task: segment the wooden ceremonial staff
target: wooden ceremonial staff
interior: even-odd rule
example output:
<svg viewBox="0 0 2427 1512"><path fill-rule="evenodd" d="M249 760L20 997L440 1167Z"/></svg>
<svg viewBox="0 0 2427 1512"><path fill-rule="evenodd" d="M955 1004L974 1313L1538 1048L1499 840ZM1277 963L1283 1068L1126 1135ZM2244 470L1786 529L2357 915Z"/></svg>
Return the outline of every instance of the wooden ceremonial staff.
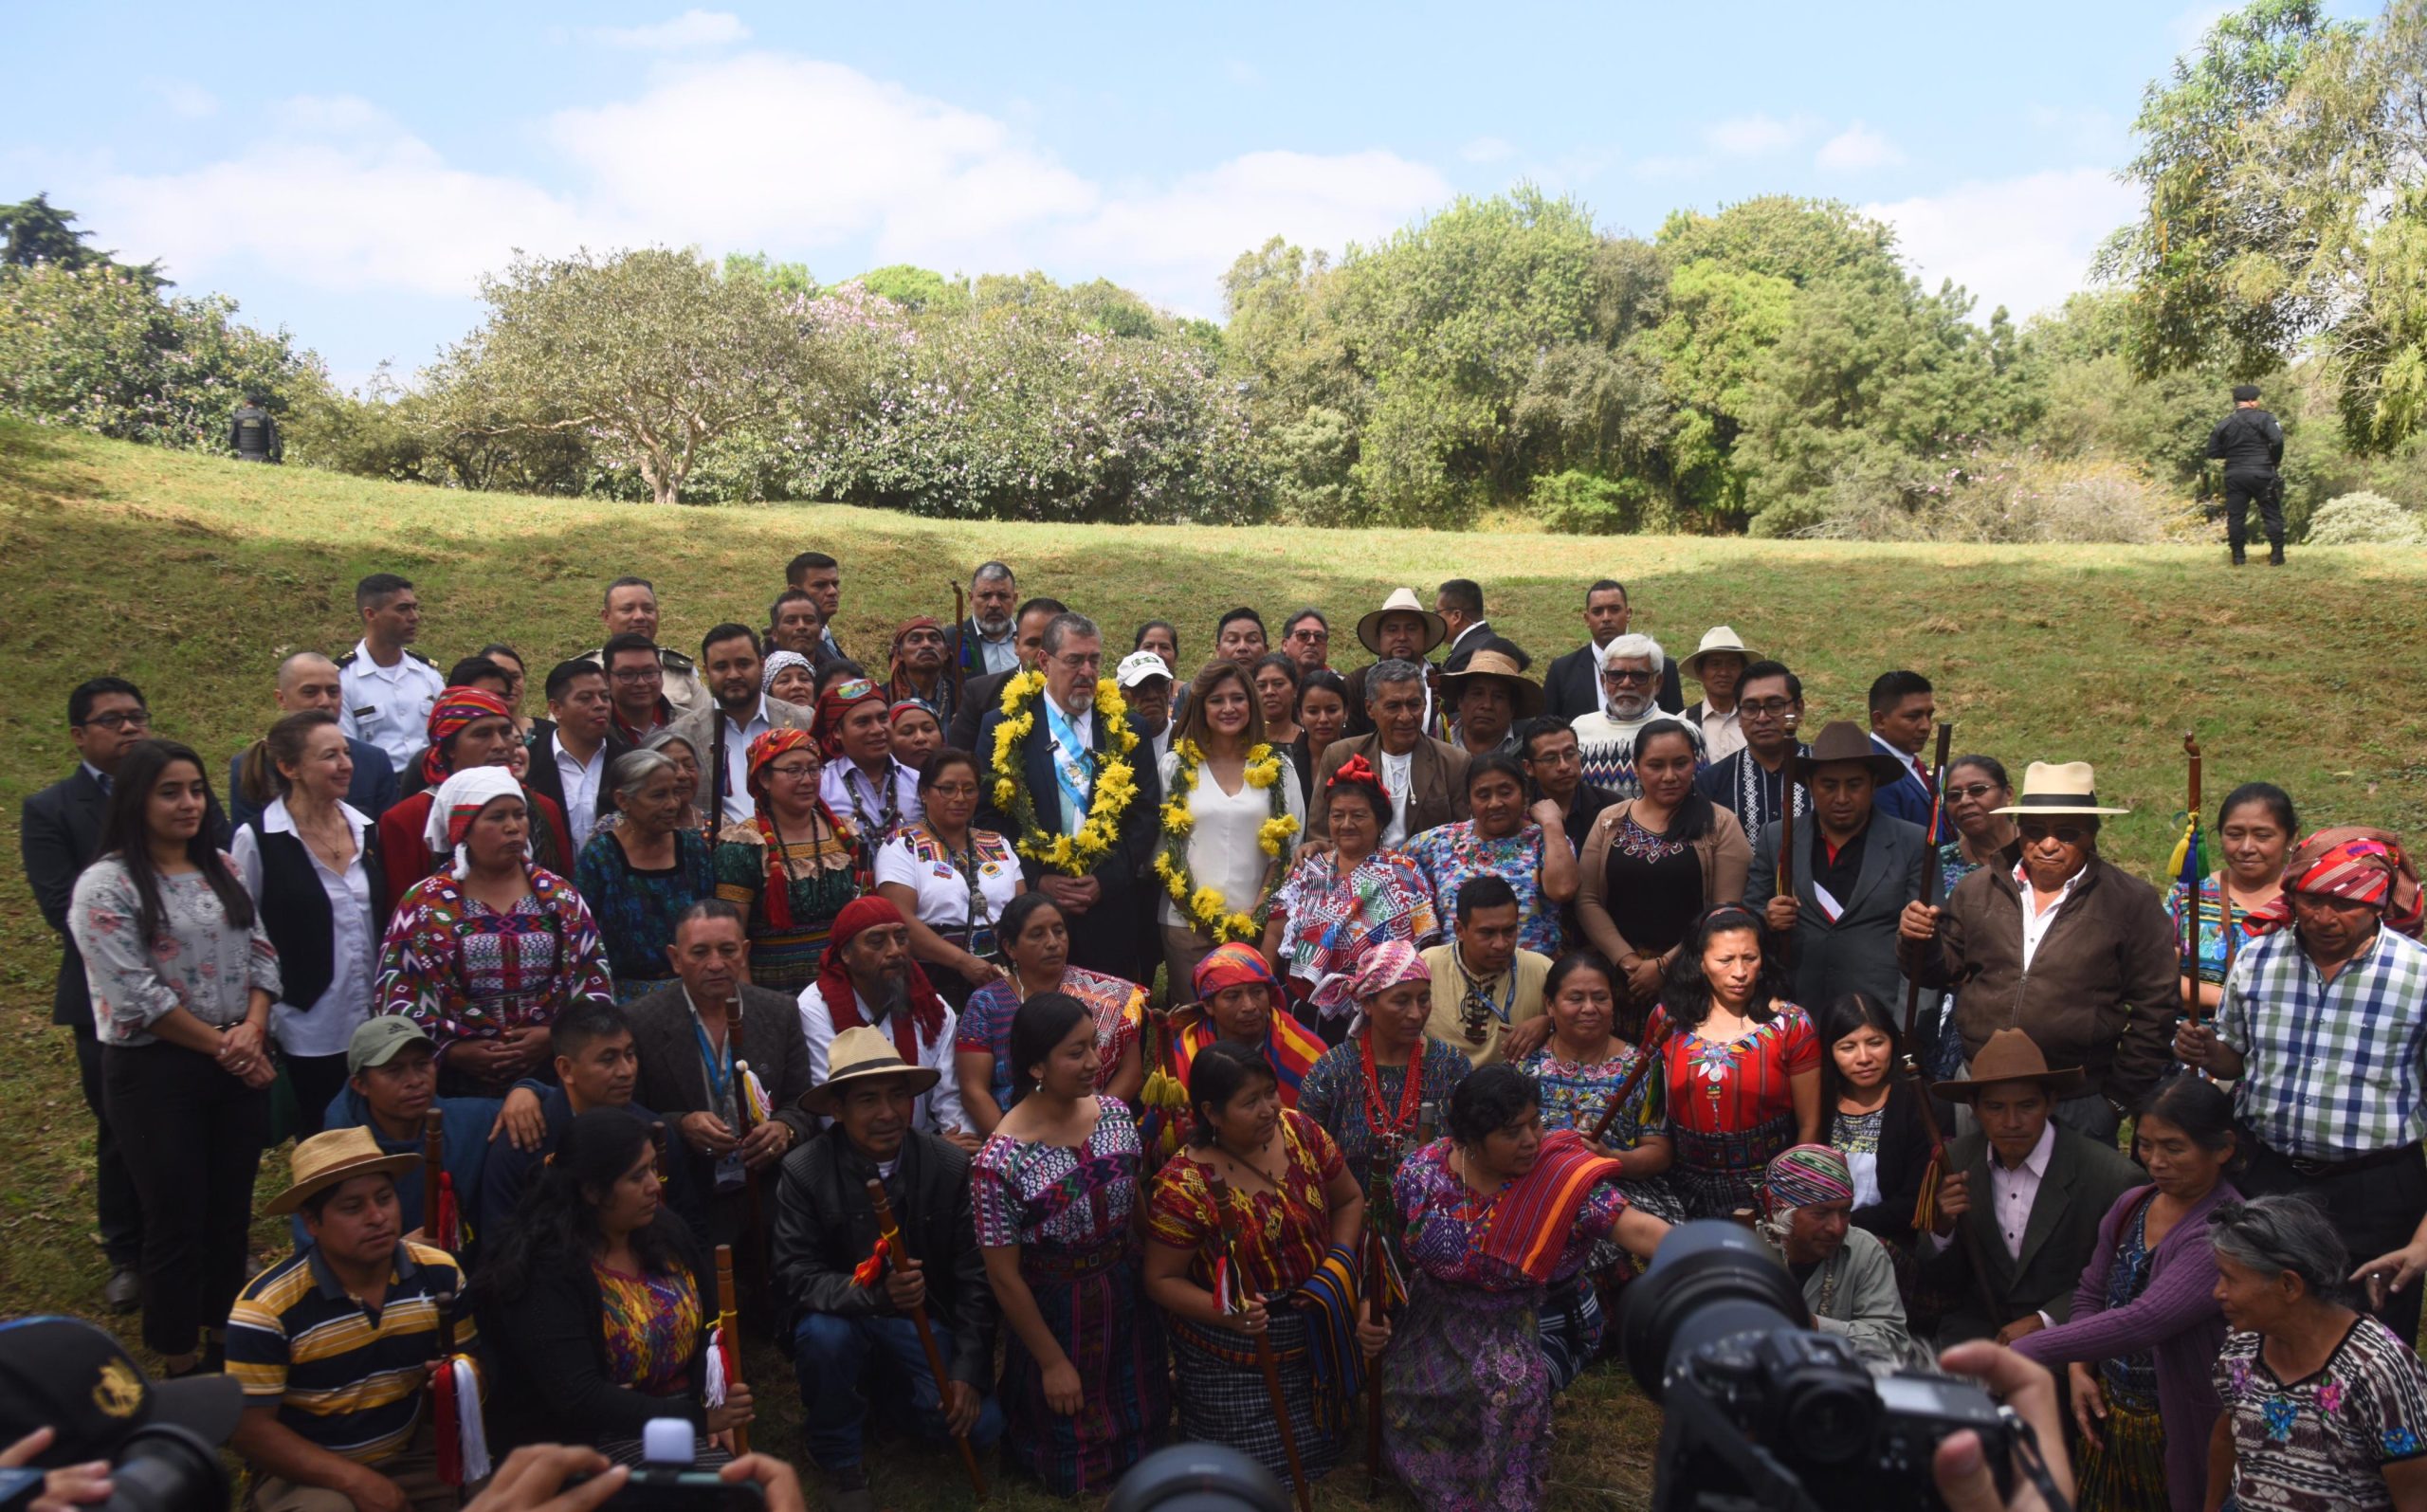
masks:
<svg viewBox="0 0 2427 1512"><path fill-rule="evenodd" d="M2184 910L2184 956L2185 965L2184 1017L2194 1024L2200 1023L2198 887L2202 880L2199 864L2201 816L2202 755L2194 732L2186 731L2182 743L2188 763L2188 829L2183 870L2186 888ZM2220 901L2226 891L2220 875Z"/></svg>
<svg viewBox="0 0 2427 1512"><path fill-rule="evenodd" d="M425 1112L423 1134L423 1221L421 1228L426 1242L437 1248L453 1248L438 1230L444 1171L443 1113L434 1105Z"/></svg>
<svg viewBox="0 0 2427 1512"><path fill-rule="evenodd" d="M1311 1495L1295 1436L1268 1328L1253 1335L1255 1351L1289 1468L1295 1498L1302 1512L1312 1512ZM1216 1222L1212 1238L1224 1269L1236 1281L1238 1274L1233 1255L1227 1181L1208 1169L1202 1175L1214 1209ZM1243 1282L1236 1291L1243 1307L1247 1293ZM1421 1067L1411 1066L1412 1075Z"/></svg>
<svg viewBox="0 0 2427 1512"><path fill-rule="evenodd" d="M739 1335L739 1312L732 1247L721 1244L715 1247L717 1327L729 1353L726 1374L728 1394L743 1384L739 1366L741 1352ZM747 1426L737 1424L731 1430L734 1455L738 1458L749 1453Z"/></svg>
<svg viewBox="0 0 2427 1512"><path fill-rule="evenodd" d="M1366 1285L1369 1321L1378 1326L1384 1322L1388 1267L1386 1216L1389 1212L1394 1177L1405 1156L1406 1135L1388 1136L1389 1160L1386 1167L1378 1150L1369 1167L1366 1220L1368 1232ZM1367 1468L1372 1489L1378 1490L1382 1477L1382 1381L1379 1357L1367 1362ZM1427 1100L1419 1103L1414 1139L1419 1148L1430 1144L1437 1104ZM1408 1065L1410 1075L1421 1074L1421 1045Z"/></svg>
<svg viewBox="0 0 2427 1512"><path fill-rule="evenodd" d="M1642 1046L1637 1064L1628 1074L1588 1136L1589 1141L1597 1144L1605 1140L1619 1112L1631 1100L1663 1051L1671 1029L1669 1021L1664 1017L1659 1034Z"/></svg>
<svg viewBox="0 0 2427 1512"><path fill-rule="evenodd" d="M957 580L953 586L956 632L963 637L961 651L951 656L950 674L954 683L956 710L965 690L967 678L963 664L968 648L969 632L964 590Z"/></svg>
<svg viewBox="0 0 2427 1512"><path fill-rule="evenodd" d="M1916 1102L1932 1152L1922 1184L1920 1207L1934 1217L1939 1186L1944 1175L1946 1143L1937 1120L1929 1087L1921 1075L1915 1052L1921 986L1916 978L1907 981L1901 1067L1916 1094ZM1952 737L1952 722L1940 721L1937 730L1932 787L1934 799L1927 829L1923 902L1933 909L1941 904L1943 871L1936 856L1945 807L1943 794ZM1986 1319L1996 1324L1998 1311L1985 1269L1976 1233L1959 1218L1957 1228ZM1916 1211L1917 1225L1924 1212Z"/></svg>
<svg viewBox="0 0 2427 1512"><path fill-rule="evenodd" d="M896 1222L881 1180L871 1178L865 1186L880 1233L880 1244L887 1250L889 1264L896 1269L903 1268L911 1258ZM940 1410L944 1408L943 1394L949 1377L922 1302L908 1310L937 1388ZM985 1478L966 1434L958 1432L953 1435L977 1501L983 1503L989 1494Z"/></svg>

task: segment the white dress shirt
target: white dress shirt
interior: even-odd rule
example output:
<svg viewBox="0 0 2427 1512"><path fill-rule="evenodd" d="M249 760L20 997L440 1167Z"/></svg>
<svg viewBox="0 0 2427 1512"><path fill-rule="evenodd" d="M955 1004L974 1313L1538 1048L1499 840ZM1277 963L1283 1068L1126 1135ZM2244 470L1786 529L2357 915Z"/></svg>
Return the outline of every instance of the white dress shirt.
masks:
<svg viewBox="0 0 2427 1512"><path fill-rule="evenodd" d="M1382 848L1397 848L1407 839L1407 809L1412 787L1413 751L1396 756L1380 749L1378 741L1376 751L1380 777L1391 801L1392 811L1380 839Z"/></svg>
<svg viewBox="0 0 2427 1512"><path fill-rule="evenodd" d="M374 744L387 754L396 774L402 774L428 745L428 719L433 703L446 685L444 675L430 663L405 649L392 667L376 665L366 641L361 641L340 669L340 729L343 734Z"/></svg>
<svg viewBox="0 0 2427 1512"><path fill-rule="evenodd" d="M755 814L757 804L749 790L747 752L750 740L773 728L766 712L766 699L764 694L747 724L738 723L720 706L715 717L724 722L727 775L723 795L723 818L730 822L747 821ZM703 763L713 758L713 749L699 754Z"/></svg>
<svg viewBox="0 0 2427 1512"><path fill-rule="evenodd" d="M606 765L606 743L601 740L587 762L577 760L563 746L555 731L549 732L550 754L558 774L564 798L564 809L575 855L579 855L596 827L598 801Z"/></svg>
<svg viewBox="0 0 2427 1512"><path fill-rule="evenodd" d="M2038 905L2038 898L2026 872L2017 865L2016 874L2020 891L2023 967L2028 973L2037 949L2053 925L2082 873L2077 873L2061 886L2043 911Z"/></svg>
<svg viewBox="0 0 2427 1512"><path fill-rule="evenodd" d="M919 1097L914 1126L936 1135L950 1130L976 1133L963 1111L954 1065L957 1015L947 1003L937 1033L932 1040L917 1035L918 1065L940 1072L936 1087ZM809 1054L812 1086L824 1084L828 1076L828 1052L835 1032L820 985L813 982L799 994L798 1007ZM878 1021L866 1000L854 992L855 1006L862 1019L893 1040L893 1026L890 1019Z"/></svg>
<svg viewBox="0 0 2427 1512"><path fill-rule="evenodd" d="M1705 760L1708 763L1715 764L1745 747L1746 742L1741 729L1739 711L1735 707L1724 712L1711 710L1706 701L1701 704L1701 712L1694 721L1703 739Z"/></svg>
<svg viewBox="0 0 2427 1512"><path fill-rule="evenodd" d="M376 940L373 923L371 885L362 847L373 821L342 801L338 808L356 836L355 855L344 873L334 871L307 843L302 847L329 901L332 933L332 975L326 990L310 1005L292 1005L283 1000L274 1005L271 1029L280 1048L290 1056L319 1057L344 1054L356 1029L370 1016ZM250 824L237 827L228 849L240 878L257 906L262 900L263 877L260 847ZM275 798L261 816L264 833L297 833L284 797Z"/></svg>

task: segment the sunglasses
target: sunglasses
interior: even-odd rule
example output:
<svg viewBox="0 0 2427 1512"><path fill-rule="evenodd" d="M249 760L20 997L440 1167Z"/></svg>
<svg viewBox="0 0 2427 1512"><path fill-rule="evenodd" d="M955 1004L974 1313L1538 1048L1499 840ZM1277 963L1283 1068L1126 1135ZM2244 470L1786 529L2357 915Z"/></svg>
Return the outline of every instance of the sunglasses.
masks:
<svg viewBox="0 0 2427 1512"><path fill-rule="evenodd" d="M2071 825L2052 825L2025 821L2018 825L2019 833L2025 841L2036 842L2052 837L2061 844L2070 847L2081 845L2090 832L2087 828Z"/></svg>

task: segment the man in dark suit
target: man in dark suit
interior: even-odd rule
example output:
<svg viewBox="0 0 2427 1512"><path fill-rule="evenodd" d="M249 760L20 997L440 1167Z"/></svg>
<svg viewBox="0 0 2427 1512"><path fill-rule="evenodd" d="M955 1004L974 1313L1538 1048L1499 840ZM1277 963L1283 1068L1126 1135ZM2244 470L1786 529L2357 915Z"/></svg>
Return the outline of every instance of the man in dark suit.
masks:
<svg viewBox="0 0 2427 1512"><path fill-rule="evenodd" d="M1627 632L1631 620L1631 605L1626 588L1616 580L1604 578L1589 587L1583 614L1589 637L1587 644L1553 661L1545 680L1546 714L1566 722L1602 708L1601 653L1611 641ZM1654 700L1656 706L1670 713L1680 712L1685 704L1674 661L1664 656Z"/></svg>
<svg viewBox="0 0 2427 1512"><path fill-rule="evenodd" d="M1861 991L1892 1007L1903 1000L1897 937L1903 908L1921 897L1926 866L1935 864L1922 829L1873 810L1874 789L1895 778L1894 758L1874 752L1867 734L1848 720L1824 726L1807 755L1795 757L1792 775L1811 792L1812 811L1798 827L1792 865L1793 896L1776 892L1781 826L1769 823L1757 840L1743 902L1762 914L1772 932L1794 939L1795 995L1798 1003L1822 1004L1844 993Z"/></svg>
<svg viewBox="0 0 2427 1512"><path fill-rule="evenodd" d="M746 923L733 904L711 898L693 904L682 915L666 955L681 981L630 1003L626 1009L639 1060L638 1099L666 1119L689 1163L686 1184L702 1196L711 1243L739 1244L746 1219L744 1179L765 1173L795 1144L815 1133L817 1121L801 1104L812 1083L798 1009L792 996L748 984ZM766 1097L766 1116L744 1131L743 1066Z"/></svg>
<svg viewBox="0 0 2427 1512"><path fill-rule="evenodd" d="M150 734L148 708L138 687L119 678L99 677L78 685L68 697L69 734L81 759L75 772L25 800L21 813L21 848L27 880L46 923L61 936L63 951L54 992L52 1023L71 1028L83 1095L96 1121L98 1224L112 1270L103 1296L114 1311L130 1312L139 1303L140 1205L103 1109L100 1047L96 1038L85 966L68 930L68 909L76 878L99 850L112 779L125 753Z"/></svg>
<svg viewBox="0 0 2427 1512"><path fill-rule="evenodd" d="M1391 658L1370 667L1368 714L1373 732L1332 741L1318 764L1307 832L1311 842L1329 844L1329 781L1351 756L1362 756L1381 779L1393 802L1393 813L1385 817L1382 845L1396 848L1416 834L1468 816L1467 774L1471 759L1466 752L1425 734L1422 722L1426 683L1419 663Z"/></svg>
<svg viewBox="0 0 2427 1512"><path fill-rule="evenodd" d="M2124 1193L2148 1179L2141 1168L2108 1143L2057 1126L2051 1119L2057 1100L2079 1086L2078 1069L2051 1071L2035 1041L2020 1029L2003 1029L1975 1057L1972 1081L1936 1084L1939 1094L1972 1103L1980 1127L1949 1144L1946 1178L1938 1195L1936 1231L1922 1244L1925 1272L1934 1288L1952 1299L1940 1329L1941 1346L1993 1336L2001 1345L2070 1319L2073 1296L2096 1244L2099 1225Z"/></svg>
<svg viewBox="0 0 2427 1512"><path fill-rule="evenodd" d="M565 816L575 859L600 823L617 807L610 769L615 760L635 748L613 729L613 709L606 673L597 663L575 659L552 668L545 686L551 719L534 721L529 743L531 758L526 787L553 801Z"/></svg>
<svg viewBox="0 0 2427 1512"><path fill-rule="evenodd" d="M1017 583L1011 568L999 561L987 561L975 570L970 582L970 615L948 630L945 635L946 667L958 689L986 675L1009 671L1019 665L1016 637Z"/></svg>
<svg viewBox="0 0 2427 1512"><path fill-rule="evenodd" d="M985 797L976 823L1010 837L1015 845L1042 843L1079 831L1096 799L1098 781L1108 756L1121 755L1131 770L1134 789L1119 812L1113 843L1084 875L1071 875L1022 856L1027 884L1051 897L1062 911L1069 933L1068 963L1115 976L1136 970L1138 959L1136 888L1155 884L1148 871L1159 830L1160 780L1155 764L1147 760L1148 738L1132 716L1124 719L1124 732L1136 742L1126 754L1096 703L1103 666L1102 638L1093 621L1067 611L1048 620L1039 643L1047 687L1023 707L1031 725L1013 748L1033 813L1034 829L1026 829L995 802L994 779L980 781ZM974 746L982 769L991 774L996 729L1006 721L998 701L988 708Z"/></svg>
<svg viewBox="0 0 2427 1512"><path fill-rule="evenodd" d="M1041 664L1045 628L1056 616L1068 611L1056 599L1037 597L1021 604L1016 616L1016 641L1019 662L1015 669L969 678L963 685L961 697L947 729L946 745L976 753L982 763L991 759L991 750L979 750L976 745L979 727L985 719L999 708L1002 688L1015 671L1035 670Z"/></svg>
<svg viewBox="0 0 2427 1512"><path fill-rule="evenodd" d="M282 715L318 709L336 715L341 712L340 673L335 663L317 651L304 651L286 657L278 669L275 699ZM397 775L386 752L369 742L348 735L345 738L354 769L345 802L374 821L400 796ZM231 758L225 799L231 833L261 813L267 805L251 803L244 792L246 749Z"/></svg>

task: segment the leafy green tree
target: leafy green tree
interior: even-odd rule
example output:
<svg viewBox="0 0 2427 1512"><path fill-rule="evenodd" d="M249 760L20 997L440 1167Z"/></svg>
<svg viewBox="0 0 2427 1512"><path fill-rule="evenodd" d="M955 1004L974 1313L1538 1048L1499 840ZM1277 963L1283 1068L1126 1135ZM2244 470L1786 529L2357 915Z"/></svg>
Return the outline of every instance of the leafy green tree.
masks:
<svg viewBox="0 0 2427 1512"><path fill-rule="evenodd" d="M14 204L0 204L0 267L26 268L41 265L76 269L96 266L119 268L143 288L157 289L171 282L160 275L157 259L136 266L118 263L114 251L96 250L84 245L95 233L75 227L76 213L50 205L46 192L37 192L32 198Z"/></svg>

